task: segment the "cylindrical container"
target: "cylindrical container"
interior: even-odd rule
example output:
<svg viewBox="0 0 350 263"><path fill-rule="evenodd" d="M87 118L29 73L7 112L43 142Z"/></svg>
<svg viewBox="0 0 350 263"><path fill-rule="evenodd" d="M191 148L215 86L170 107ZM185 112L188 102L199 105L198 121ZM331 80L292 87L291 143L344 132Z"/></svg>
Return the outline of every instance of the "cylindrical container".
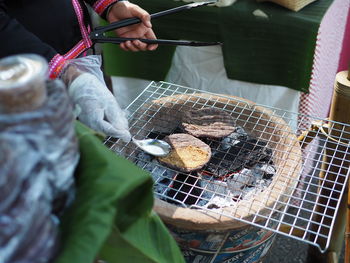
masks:
<svg viewBox="0 0 350 263"><path fill-rule="evenodd" d="M75 195L73 174L79 159L79 154L77 140L74 129L74 119L72 106L63 82L59 80L48 81L46 77L47 63L44 59L36 55L20 55L6 58L0 60L0 220L0 263L17 262L30 262L43 263L52 262L59 246L58 241L58 216L73 199Z"/></svg>
<svg viewBox="0 0 350 263"><path fill-rule="evenodd" d="M190 263L210 263L233 262L258 262L266 255L274 241L276 234L271 231L265 230L252 226L247 226L237 229L229 229L221 231L205 230L201 231L181 229L168 225L168 228L182 250L186 261Z"/></svg>
<svg viewBox="0 0 350 263"><path fill-rule="evenodd" d="M0 113L10 113L30 111L40 107L47 98L45 81L47 76L48 68L47 62L40 56L32 54L26 54L22 55L16 55L7 57L0 60Z"/></svg>

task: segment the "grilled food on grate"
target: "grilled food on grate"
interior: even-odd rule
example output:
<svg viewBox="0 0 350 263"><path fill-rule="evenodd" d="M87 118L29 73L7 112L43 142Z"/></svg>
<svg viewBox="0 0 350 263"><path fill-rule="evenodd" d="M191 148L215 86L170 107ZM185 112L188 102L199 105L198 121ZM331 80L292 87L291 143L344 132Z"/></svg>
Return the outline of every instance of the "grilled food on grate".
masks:
<svg viewBox="0 0 350 263"><path fill-rule="evenodd" d="M196 138L191 135L182 133L178 133L167 136L164 140L168 142L172 147L170 154L164 157L157 158L160 162L169 167L174 169L186 172L197 170L201 168L210 160L211 156L211 150L209 146L200 140Z"/></svg>
<svg viewBox="0 0 350 263"><path fill-rule="evenodd" d="M204 108L202 109L195 109L188 111L184 112L182 120L182 126L185 131L192 135L196 137L219 138L225 137L234 132L236 125L235 121L231 115L220 109L214 108Z"/></svg>

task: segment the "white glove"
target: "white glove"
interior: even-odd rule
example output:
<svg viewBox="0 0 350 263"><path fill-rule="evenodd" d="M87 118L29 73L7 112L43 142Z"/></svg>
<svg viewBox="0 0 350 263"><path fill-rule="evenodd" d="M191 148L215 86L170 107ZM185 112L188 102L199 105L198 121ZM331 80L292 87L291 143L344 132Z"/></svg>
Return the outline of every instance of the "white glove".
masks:
<svg viewBox="0 0 350 263"><path fill-rule="evenodd" d="M97 56L91 56L89 57L72 60L69 65L72 66L67 72L63 79L69 79L68 83L68 92L75 106L78 110L77 116L82 123L95 130L110 136L119 138L126 142L131 141L131 135L129 131L127 118L125 112L120 107L112 93L107 88L102 78L102 72L100 69L100 58Z"/></svg>

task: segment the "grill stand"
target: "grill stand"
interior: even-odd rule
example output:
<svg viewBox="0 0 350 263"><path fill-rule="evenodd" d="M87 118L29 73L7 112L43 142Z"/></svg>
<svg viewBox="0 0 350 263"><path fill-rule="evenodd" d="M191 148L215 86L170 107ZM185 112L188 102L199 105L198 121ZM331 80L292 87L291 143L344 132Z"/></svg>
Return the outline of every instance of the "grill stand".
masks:
<svg viewBox="0 0 350 263"><path fill-rule="evenodd" d="M297 181L306 185L302 197L298 198L302 205L292 207L296 210L296 214L290 213L286 208L293 205L291 201L294 197L290 193L282 195L288 199L277 201L284 207L281 211L272 207L267 207L271 213L266 215L257 214L253 217L245 218L233 213L231 215L224 210L216 211L220 216L229 217L238 221L236 223L246 223L306 242L317 247L322 251L331 251L332 242L330 242L331 234L338 231L332 231L338 226L338 218L336 223L333 218L341 209L339 201L344 195L348 175L343 167L347 165L348 152L339 140L343 141L349 138L349 125L340 123L330 120L322 120L322 122L328 123L329 132L329 136L323 136L323 129L314 128L310 134L304 135L303 146L317 136L323 145L323 154L328 155L327 159L315 158L313 153L309 154L307 150L304 153L304 164L308 161L314 162L314 172L305 179L302 177ZM178 96L182 94L188 94L195 99L190 103L197 104L204 107L209 106L215 107L222 104L221 101L206 100L201 97L196 97L196 90L185 87L164 82L152 82L128 108L129 112L142 112L146 115L151 113L148 109L144 109L145 106L152 104L152 102L165 97L177 97L173 100L179 100ZM286 120L287 124L293 127L297 119L300 133L300 127L308 126L313 117L300 114L296 114L276 109L264 107L270 109L269 114L281 117ZM236 105L229 104L223 105L224 110L231 112L232 108L240 113L241 117L252 124L252 120L250 115L245 115L246 106L243 102ZM120 154L128 147L117 141L107 140L106 143L110 148ZM138 121L136 127L134 122L130 122L132 131L136 132L140 126L141 136L146 129L149 128L147 122ZM261 224L258 217L265 218L269 223L278 222L277 227L272 227L268 224ZM328 163L338 167L335 171L323 165L325 159ZM273 212L278 214L283 218L277 222L272 216ZM283 126L276 128L278 133L284 131ZM216 94L206 93L208 98L212 96L217 97ZM135 156L125 156L131 160L135 161ZM323 174L323 178L318 178L317 171ZM264 127L257 126L263 133L265 131ZM139 116L132 114L131 118L137 119ZM288 180L295 180L292 177L288 178L288 174L286 174ZM263 117L262 122L269 121ZM315 233L315 225L319 227ZM316 219L320 219L320 221L312 222ZM329 257L334 257L331 252ZM225 96L221 97L225 99L229 98ZM150 119L154 116L150 114ZM340 164L339 168L336 163ZM313 188L317 188L316 192ZM285 221L286 217L289 221Z"/></svg>
<svg viewBox="0 0 350 263"><path fill-rule="evenodd" d="M348 193L345 192L341 199L339 210L336 215L332 215L331 211L324 211L324 208L328 201L326 198L320 199L316 208L320 213L326 212L329 215L336 216L335 227L331 236L328 250L326 252L326 257L320 254L318 250L313 247L310 247L308 253L308 262L330 262L328 263L338 262L344 239L344 234L347 221L347 233L349 230L350 218L346 219L347 213L347 205L346 201ZM327 143L321 171L320 178L325 178L327 188L332 188L337 187L337 183L342 184L347 183L339 181L340 178L334 178L334 175L338 174L342 174L345 176L349 171L350 154L348 145L345 140L349 141L350 137L348 132L350 132L349 127L343 127L347 132L343 134L343 135L339 144L331 140ZM330 115L330 119L338 122L350 124L350 82L347 77L348 73L346 70L337 74L335 82ZM329 129L327 133L328 133L330 137L339 137L341 129L340 124L335 124L335 129ZM345 250L345 262L350 262L350 258L348 249ZM320 216L316 216L315 221L320 223ZM312 226L312 230L317 230L317 226L316 224ZM347 235L346 237L347 247L349 247ZM327 196L328 193L324 191L323 195ZM330 181L334 181L335 183L330 184ZM334 156L337 158L332 158Z"/></svg>

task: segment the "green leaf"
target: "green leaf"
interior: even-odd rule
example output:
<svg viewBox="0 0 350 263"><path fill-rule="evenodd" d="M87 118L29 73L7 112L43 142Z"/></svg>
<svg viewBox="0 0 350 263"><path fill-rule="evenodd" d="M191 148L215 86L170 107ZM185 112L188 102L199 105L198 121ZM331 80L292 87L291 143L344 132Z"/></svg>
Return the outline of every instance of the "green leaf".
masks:
<svg viewBox="0 0 350 263"><path fill-rule="evenodd" d="M183 262L181 252L158 216L152 213L153 199L152 187L153 183L151 176L127 160L117 155L104 146L98 138L85 126L77 122L76 127L81 157L76 173L76 198L74 202L64 214L61 223L61 250L54 263L89 263L94 261L100 251L107 262L129 262L130 257L137 257L137 260L131 262ZM111 242L111 240L120 240L120 242ZM171 253L165 256L164 251ZM171 261L163 260L170 257ZM159 247L161 244L165 248Z"/></svg>
<svg viewBox="0 0 350 263"><path fill-rule="evenodd" d="M99 258L105 260L109 263L129 262L138 263L161 263L172 262L180 263L185 262L181 253L176 243L170 235L160 219L155 213L149 215L141 218L131 226L130 226L126 232L120 234L119 229L114 228L108 240L101 251ZM115 249L117 246L118 250Z"/></svg>

